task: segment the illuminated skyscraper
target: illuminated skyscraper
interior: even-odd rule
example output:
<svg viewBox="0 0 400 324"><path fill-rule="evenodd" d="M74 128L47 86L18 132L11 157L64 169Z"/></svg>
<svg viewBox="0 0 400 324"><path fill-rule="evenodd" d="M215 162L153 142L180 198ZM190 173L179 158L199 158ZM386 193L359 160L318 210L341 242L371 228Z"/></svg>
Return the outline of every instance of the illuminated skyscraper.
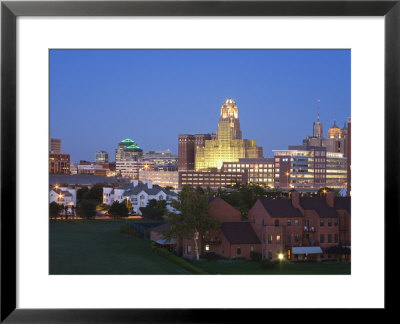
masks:
<svg viewBox="0 0 400 324"><path fill-rule="evenodd" d="M221 169L224 162L237 162L241 158L259 158L263 157L263 152L261 147L257 147L257 144L255 140L242 139L242 133L240 129L240 124L238 116L238 109L234 100L230 98L227 98L221 107L218 128L215 139L205 140L203 147L196 147L195 162L195 170L203 170L211 168Z"/></svg>

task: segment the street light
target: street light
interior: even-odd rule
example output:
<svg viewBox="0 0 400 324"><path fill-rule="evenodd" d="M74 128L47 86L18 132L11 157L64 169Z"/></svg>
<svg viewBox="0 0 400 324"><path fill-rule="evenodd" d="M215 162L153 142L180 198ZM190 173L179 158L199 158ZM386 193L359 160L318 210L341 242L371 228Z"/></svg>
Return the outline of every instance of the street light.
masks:
<svg viewBox="0 0 400 324"><path fill-rule="evenodd" d="M283 253L279 253L278 255L278 259L281 261L283 261L284 257Z"/></svg>

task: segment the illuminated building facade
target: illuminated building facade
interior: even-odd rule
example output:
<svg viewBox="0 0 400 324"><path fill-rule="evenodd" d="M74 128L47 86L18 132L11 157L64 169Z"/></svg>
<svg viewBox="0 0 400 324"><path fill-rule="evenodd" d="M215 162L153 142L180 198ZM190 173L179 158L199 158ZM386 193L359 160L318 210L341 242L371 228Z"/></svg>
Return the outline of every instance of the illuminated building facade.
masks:
<svg viewBox="0 0 400 324"><path fill-rule="evenodd" d="M223 188L237 183L241 183L243 184L247 183L247 172L224 172L213 169L215 170L201 171L185 171L179 172L179 188L185 185L189 185L195 187L199 186L204 188L209 187L215 189L219 188Z"/></svg>
<svg viewBox="0 0 400 324"><path fill-rule="evenodd" d="M116 151L116 158L115 156L116 161L127 161L138 160L142 157L143 153L142 149L137 145L137 143L130 139L124 139L119 143L117 148Z"/></svg>
<svg viewBox="0 0 400 324"><path fill-rule="evenodd" d="M49 173L52 174L70 174L70 154L49 154Z"/></svg>
<svg viewBox="0 0 400 324"><path fill-rule="evenodd" d="M98 151L95 153L95 157L94 162L97 163L108 163L109 161L109 157L108 152L104 151Z"/></svg>
<svg viewBox="0 0 400 324"><path fill-rule="evenodd" d="M143 156L143 160L146 161L153 162L154 164L154 168L155 170L164 171L178 171L178 159L177 155L173 155L169 149L168 150L156 151L149 151L145 152Z"/></svg>
<svg viewBox="0 0 400 324"><path fill-rule="evenodd" d="M262 148L257 146L257 144L255 140L242 139L242 132L241 132L237 106L233 99L227 98L223 104L220 111L220 117L218 125L218 129L216 134L215 139L205 139L203 147L197 146L195 152L195 171L206 170L210 168L214 168L221 169L224 162L237 162L241 158L262 158L263 156Z"/></svg>
<svg viewBox="0 0 400 324"><path fill-rule="evenodd" d="M327 152L326 148L322 146L289 146L288 150L274 150L275 158L275 186L282 188L313 189L317 189L327 187L339 189L346 188L347 184L347 159L342 153L332 152Z"/></svg>
<svg viewBox="0 0 400 324"><path fill-rule="evenodd" d="M179 178L178 171L174 171L154 170L146 170L142 169L144 170L139 170L139 180L144 182L146 181L150 181L153 183L162 187L172 187L173 189L177 189L179 185Z"/></svg>
<svg viewBox="0 0 400 324"><path fill-rule="evenodd" d="M248 183L258 184L270 187L274 187L274 158L250 158L246 159L241 159L237 162L224 162L223 164L222 171L227 172L247 172L248 178Z"/></svg>

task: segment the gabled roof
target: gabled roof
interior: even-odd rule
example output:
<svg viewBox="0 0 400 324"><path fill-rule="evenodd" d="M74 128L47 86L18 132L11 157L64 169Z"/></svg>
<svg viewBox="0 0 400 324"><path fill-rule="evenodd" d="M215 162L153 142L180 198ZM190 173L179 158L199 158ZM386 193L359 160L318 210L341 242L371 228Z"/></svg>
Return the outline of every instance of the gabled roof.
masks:
<svg viewBox="0 0 400 324"><path fill-rule="evenodd" d="M351 197L335 197L334 200L334 206L336 210L342 209L340 210L346 210L350 215L351 213Z"/></svg>
<svg viewBox="0 0 400 324"><path fill-rule="evenodd" d="M165 230L170 230L171 228L171 226L167 223L163 223L165 224L162 224L151 229L152 232L159 232Z"/></svg>
<svg viewBox="0 0 400 324"><path fill-rule="evenodd" d="M287 199L259 199L265 209L270 215L272 217L301 217L303 216L299 209L295 208L292 203L291 200Z"/></svg>
<svg viewBox="0 0 400 324"><path fill-rule="evenodd" d="M254 231L249 222L222 222L221 225L221 230L224 235L230 244L259 244L260 241Z"/></svg>
<svg viewBox="0 0 400 324"><path fill-rule="evenodd" d="M338 214L335 208L329 206L326 201L325 197L301 197L300 200L300 204L303 209L314 210L316 211L320 218L321 217L327 218L330 217L338 217Z"/></svg>
<svg viewBox="0 0 400 324"><path fill-rule="evenodd" d="M170 196L177 196L177 194L176 193L172 191L168 191L158 185L153 185L152 188L148 188L147 184L141 183L140 183L136 186L135 187L133 183L128 183L119 187L118 189L121 189L125 191L123 195L124 196L138 195L139 193L143 191L149 195L153 195L152 196L156 195L160 192L164 192L166 194Z"/></svg>

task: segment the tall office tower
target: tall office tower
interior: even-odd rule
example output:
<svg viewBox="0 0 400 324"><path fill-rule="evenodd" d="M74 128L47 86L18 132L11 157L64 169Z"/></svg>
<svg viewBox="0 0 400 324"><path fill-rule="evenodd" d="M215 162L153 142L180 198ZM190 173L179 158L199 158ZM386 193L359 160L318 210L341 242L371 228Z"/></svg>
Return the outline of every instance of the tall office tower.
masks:
<svg viewBox="0 0 400 324"><path fill-rule="evenodd" d="M142 149L137 145L137 143L130 139L124 139L119 143L117 148L116 151L116 162L119 161L129 161L134 160L136 161L142 157L143 153Z"/></svg>
<svg viewBox="0 0 400 324"><path fill-rule="evenodd" d="M318 115L317 122L314 122L313 125L313 137L318 138L323 138L323 125L320 121L320 116L318 112Z"/></svg>
<svg viewBox="0 0 400 324"><path fill-rule="evenodd" d="M97 163L108 163L109 161L109 157L108 152L104 151L98 151L95 153L95 157L94 162Z"/></svg>
<svg viewBox="0 0 400 324"><path fill-rule="evenodd" d="M178 139L178 171L189 171L194 170L195 160L195 139L194 135L186 134L179 134Z"/></svg>
<svg viewBox="0 0 400 324"><path fill-rule="evenodd" d="M351 119L350 117L348 118L347 133L346 141L347 145L347 170L347 196L351 196Z"/></svg>
<svg viewBox="0 0 400 324"><path fill-rule="evenodd" d="M216 139L212 140L205 140L204 147L197 147L195 157L195 170L204 170L212 168L221 169L224 162L237 162L241 158L259 158L263 157L262 147L257 147L257 144L255 140L242 139L242 133L240 128L240 124L238 116L238 109L234 100L228 97L221 106L218 128L216 135Z"/></svg>
<svg viewBox="0 0 400 324"><path fill-rule="evenodd" d="M61 139L51 138L50 139L50 144L49 153L52 154L61 154Z"/></svg>

